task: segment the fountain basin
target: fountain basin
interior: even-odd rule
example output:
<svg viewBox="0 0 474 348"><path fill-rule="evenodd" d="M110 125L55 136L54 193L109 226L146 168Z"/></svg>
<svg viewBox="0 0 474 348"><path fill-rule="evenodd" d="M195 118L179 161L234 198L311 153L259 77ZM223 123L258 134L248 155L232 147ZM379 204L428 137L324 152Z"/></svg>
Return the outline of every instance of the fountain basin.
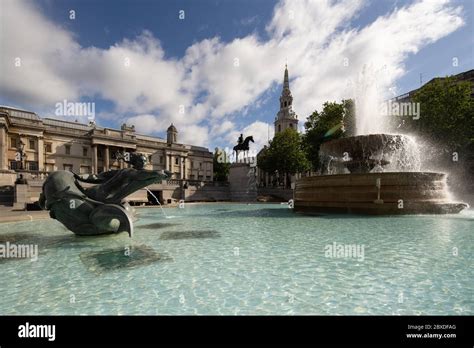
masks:
<svg viewBox="0 0 474 348"><path fill-rule="evenodd" d="M311 213L346 213L379 215L418 214L446 214L457 213L469 206L465 203L451 202L448 195L446 180L446 174L430 172L384 172L382 173L359 173L306 177L299 179L296 183L294 195L294 208L296 212ZM380 196L378 201L377 179L380 179Z"/></svg>

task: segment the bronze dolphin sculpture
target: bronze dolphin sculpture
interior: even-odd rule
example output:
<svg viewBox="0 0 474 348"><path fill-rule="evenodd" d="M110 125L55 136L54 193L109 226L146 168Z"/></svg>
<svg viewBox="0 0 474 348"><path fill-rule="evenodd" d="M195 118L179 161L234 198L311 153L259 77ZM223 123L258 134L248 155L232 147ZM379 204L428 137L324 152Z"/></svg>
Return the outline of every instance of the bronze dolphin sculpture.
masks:
<svg viewBox="0 0 474 348"><path fill-rule="evenodd" d="M124 200L128 195L149 185L170 177L170 173L166 171L155 171L142 169L126 168L118 170L113 170L96 175L86 175L80 176L68 171L57 171L50 174L44 182L42 192L38 203L42 209L49 210L51 217L57 220L74 233L78 235L94 235L127 232L131 238L133 234L133 216L129 205ZM81 182L97 185L90 187L82 187Z"/></svg>

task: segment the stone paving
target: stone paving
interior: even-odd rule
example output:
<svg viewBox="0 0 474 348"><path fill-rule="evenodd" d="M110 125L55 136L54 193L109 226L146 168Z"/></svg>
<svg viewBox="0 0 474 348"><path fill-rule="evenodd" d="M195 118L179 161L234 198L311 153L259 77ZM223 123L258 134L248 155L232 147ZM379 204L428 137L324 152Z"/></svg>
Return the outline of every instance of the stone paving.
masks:
<svg viewBox="0 0 474 348"><path fill-rule="evenodd" d="M6 222L25 221L30 221L44 219L49 219L49 211L24 211L12 210L12 207L8 206L0 206L0 223Z"/></svg>

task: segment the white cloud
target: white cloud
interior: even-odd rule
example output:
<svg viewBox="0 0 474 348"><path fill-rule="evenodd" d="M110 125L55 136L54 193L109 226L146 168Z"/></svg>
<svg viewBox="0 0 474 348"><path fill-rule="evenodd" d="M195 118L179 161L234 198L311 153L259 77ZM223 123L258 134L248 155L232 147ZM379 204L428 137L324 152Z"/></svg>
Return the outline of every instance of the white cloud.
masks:
<svg viewBox="0 0 474 348"><path fill-rule="evenodd" d="M207 146L209 143L209 136L207 127L194 125L188 125L190 126L185 126L179 129L178 130L178 143L190 144L200 146Z"/></svg>
<svg viewBox="0 0 474 348"><path fill-rule="evenodd" d="M226 120L221 123L217 122L212 126L211 130L211 134L214 136L218 136L230 131L234 129L235 126L234 123L228 120Z"/></svg>
<svg viewBox="0 0 474 348"><path fill-rule="evenodd" d="M79 97L79 91L74 81L70 81L61 76L61 72L70 64L72 57L79 53L81 48L75 41L71 33L45 19L31 3L27 4L19 1L6 0L0 3L0 45L1 49L0 72L0 92L4 95L21 103L30 105L39 104L52 104L63 99L74 99Z"/></svg>
<svg viewBox="0 0 474 348"><path fill-rule="evenodd" d="M252 135L255 143L250 144L250 150L258 152L263 146L268 144L268 140L272 139L274 135L274 126L264 122L260 121L255 121L247 126L240 130L235 130L227 134L225 140L229 142L232 146L235 145L240 134L242 134L246 137Z"/></svg>
<svg viewBox="0 0 474 348"><path fill-rule="evenodd" d="M139 131L146 133L163 133L171 122L177 126L181 142L212 146L219 140L234 143L237 130L235 116L248 110L250 105L259 105L266 92L277 83L281 83L284 63L288 59L295 110L302 124L307 115L327 100L336 100L353 96L353 89L347 84L356 81L364 65L382 73L378 75L381 89L393 85L405 72L404 63L409 55L456 30L463 25L461 9L444 0L422 0L394 10L362 28L350 28L350 22L368 2L360 0L334 1L327 0L281 1L275 7L272 19L266 27L269 39L264 40L255 34L225 42L215 36L190 45L181 59L168 59L159 41L148 30L133 39L125 39L106 49L80 46L73 33L53 23L30 1L2 0L0 15L1 26L0 37L1 50L0 93L9 100L39 112L52 109L56 101L100 97L113 102L118 120L123 121L126 113L137 116L128 117L127 122L136 126ZM267 141L267 127L265 122L250 120L251 124L243 129L255 134L259 147ZM110 110L96 110L99 114L110 119ZM22 67L15 67L15 57L21 58ZM344 58L348 59L349 67L344 67Z"/></svg>

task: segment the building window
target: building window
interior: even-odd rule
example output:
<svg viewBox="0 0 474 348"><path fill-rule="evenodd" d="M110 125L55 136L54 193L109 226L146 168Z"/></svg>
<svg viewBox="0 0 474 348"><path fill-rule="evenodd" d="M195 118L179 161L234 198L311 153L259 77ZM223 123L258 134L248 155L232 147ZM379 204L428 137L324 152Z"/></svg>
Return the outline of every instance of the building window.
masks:
<svg viewBox="0 0 474 348"><path fill-rule="evenodd" d="M285 100L284 105L286 108L287 106L287 102Z"/></svg>
<svg viewBox="0 0 474 348"><path fill-rule="evenodd" d="M50 153L52 152L52 144L50 143L46 143L45 146L45 152Z"/></svg>
<svg viewBox="0 0 474 348"><path fill-rule="evenodd" d="M97 155L98 159L102 159L103 157L102 151L99 149L97 151Z"/></svg>
<svg viewBox="0 0 474 348"><path fill-rule="evenodd" d="M88 155L88 148L87 147L83 147L83 157L87 157Z"/></svg>
<svg viewBox="0 0 474 348"><path fill-rule="evenodd" d="M14 161L10 161L10 170L18 170L20 167L20 162Z"/></svg>
<svg viewBox="0 0 474 348"><path fill-rule="evenodd" d="M202 168L202 164L203 163L199 162L199 167L200 171Z"/></svg>
<svg viewBox="0 0 474 348"><path fill-rule="evenodd" d="M289 127L290 125L290 128L293 128L293 124L290 123Z"/></svg>
<svg viewBox="0 0 474 348"><path fill-rule="evenodd" d="M65 145L65 153L66 155L70 155L71 149L71 145Z"/></svg>
<svg viewBox="0 0 474 348"><path fill-rule="evenodd" d="M278 132L281 132L281 125L278 125Z"/></svg>
<svg viewBox="0 0 474 348"><path fill-rule="evenodd" d="M27 170L34 171L38 171L38 162L34 161L27 161L26 166Z"/></svg>
<svg viewBox="0 0 474 348"><path fill-rule="evenodd" d="M35 150L36 148L36 143L34 139L30 139L29 142L29 149L31 150Z"/></svg>
<svg viewBox="0 0 474 348"><path fill-rule="evenodd" d="M18 142L19 138L15 137L11 137L10 140L10 148L12 148L16 149L20 146L18 146Z"/></svg>
<svg viewBox="0 0 474 348"><path fill-rule="evenodd" d="M90 174L91 172L91 168L92 167L88 166L81 165L80 168L80 174Z"/></svg>
<svg viewBox="0 0 474 348"><path fill-rule="evenodd" d="M179 163L179 159L177 156L175 159L175 165L178 165Z"/></svg>
<svg viewBox="0 0 474 348"><path fill-rule="evenodd" d="M71 164L63 164L63 169L66 171L71 171L72 173L73 169L73 165Z"/></svg>
<svg viewBox="0 0 474 348"><path fill-rule="evenodd" d="M206 176L206 180L209 181L211 180L211 176Z"/></svg>
<svg viewBox="0 0 474 348"><path fill-rule="evenodd" d="M148 163L151 164L152 162L152 155L148 155Z"/></svg>

